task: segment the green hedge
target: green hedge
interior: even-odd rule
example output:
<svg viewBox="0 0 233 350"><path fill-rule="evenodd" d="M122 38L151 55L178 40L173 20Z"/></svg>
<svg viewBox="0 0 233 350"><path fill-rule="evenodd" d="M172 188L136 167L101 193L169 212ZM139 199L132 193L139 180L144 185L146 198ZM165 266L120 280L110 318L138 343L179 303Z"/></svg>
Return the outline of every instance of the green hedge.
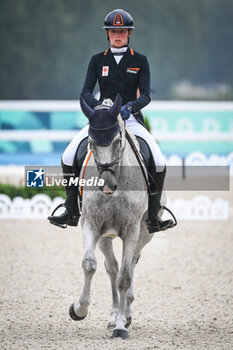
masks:
<svg viewBox="0 0 233 350"><path fill-rule="evenodd" d="M149 119L147 116L144 116L144 122L146 127L149 132L151 132L151 128L152 130L151 125Z"/></svg>
<svg viewBox="0 0 233 350"><path fill-rule="evenodd" d="M32 198L34 195L39 194L45 194L49 196L52 199L59 196L65 198L65 190L61 187L53 186L55 187L33 188L28 188L21 186L16 186L9 184L1 184L0 182L0 194L4 194L8 196L12 199L18 196L25 198Z"/></svg>

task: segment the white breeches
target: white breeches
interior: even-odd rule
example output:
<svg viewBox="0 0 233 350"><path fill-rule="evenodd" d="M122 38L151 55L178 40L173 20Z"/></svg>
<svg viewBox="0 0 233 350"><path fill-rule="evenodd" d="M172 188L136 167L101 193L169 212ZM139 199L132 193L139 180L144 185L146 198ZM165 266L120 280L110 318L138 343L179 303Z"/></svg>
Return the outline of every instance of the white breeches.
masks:
<svg viewBox="0 0 233 350"><path fill-rule="evenodd" d="M146 141L149 146L153 156L156 167L156 171L159 172L163 171L165 166L165 160L157 144L152 135L148 132L146 128L141 125L135 118L132 114L126 122L126 126L134 133L134 135L138 136L142 138ZM62 158L63 163L72 167L73 163L75 154L78 147L81 142L84 138L88 136L88 130L89 126L87 124L73 139L67 147L64 152Z"/></svg>

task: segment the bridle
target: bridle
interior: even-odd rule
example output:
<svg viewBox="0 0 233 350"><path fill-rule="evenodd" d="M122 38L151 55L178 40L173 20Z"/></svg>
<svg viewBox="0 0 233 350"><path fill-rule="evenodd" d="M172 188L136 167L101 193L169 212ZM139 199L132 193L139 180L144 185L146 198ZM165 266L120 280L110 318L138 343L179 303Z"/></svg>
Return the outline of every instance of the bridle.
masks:
<svg viewBox="0 0 233 350"><path fill-rule="evenodd" d="M115 165L118 165L122 157L125 147L126 143L125 142L126 139L125 134L125 127L122 132L122 130L120 130L120 137L121 147L119 157L108 163L102 163L96 160L94 156L95 163L97 167L100 176L103 172L109 171L114 175L115 175L115 171L111 168ZM97 131L105 131L109 130L118 124L118 120L117 123L108 127L101 129L99 129L91 127L92 130ZM90 145L90 150L91 148L91 143Z"/></svg>

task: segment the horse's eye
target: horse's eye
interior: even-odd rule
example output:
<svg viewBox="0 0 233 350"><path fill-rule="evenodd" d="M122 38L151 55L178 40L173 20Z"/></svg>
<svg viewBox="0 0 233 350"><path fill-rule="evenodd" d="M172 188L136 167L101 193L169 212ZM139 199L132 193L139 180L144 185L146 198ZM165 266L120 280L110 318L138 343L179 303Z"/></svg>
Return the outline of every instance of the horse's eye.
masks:
<svg viewBox="0 0 233 350"><path fill-rule="evenodd" d="M118 147L116 146L120 145L120 139L118 138L116 138L113 143L114 143L114 147Z"/></svg>

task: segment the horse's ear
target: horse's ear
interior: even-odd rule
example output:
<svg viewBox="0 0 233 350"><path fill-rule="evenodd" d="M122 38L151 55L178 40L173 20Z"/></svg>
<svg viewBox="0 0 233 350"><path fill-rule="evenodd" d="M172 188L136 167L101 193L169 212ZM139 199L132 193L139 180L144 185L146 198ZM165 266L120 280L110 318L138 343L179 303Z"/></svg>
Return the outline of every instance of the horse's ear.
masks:
<svg viewBox="0 0 233 350"><path fill-rule="evenodd" d="M110 109L109 111L115 116L118 117L119 114L122 106L122 100L120 94L118 93L116 97L115 101L113 105Z"/></svg>
<svg viewBox="0 0 233 350"><path fill-rule="evenodd" d="M89 107L81 95L80 97L80 105L83 112L88 119L90 119L94 113L94 110Z"/></svg>

